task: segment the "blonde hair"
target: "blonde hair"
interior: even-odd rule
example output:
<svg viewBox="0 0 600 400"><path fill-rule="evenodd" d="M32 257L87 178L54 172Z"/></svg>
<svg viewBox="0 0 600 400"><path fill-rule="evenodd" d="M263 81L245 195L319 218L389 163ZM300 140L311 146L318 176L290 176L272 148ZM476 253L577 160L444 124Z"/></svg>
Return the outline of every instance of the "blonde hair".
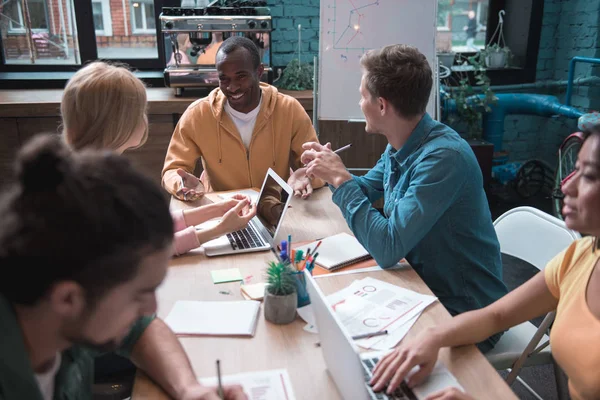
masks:
<svg viewBox="0 0 600 400"><path fill-rule="evenodd" d="M129 71L126 67L97 61L89 64L77 72L68 82L65 88L61 104L62 126L67 143L74 149L91 148L117 150L127 143L141 123L145 125L144 134L138 147L146 142L148 135L147 104L146 90L144 84Z"/></svg>

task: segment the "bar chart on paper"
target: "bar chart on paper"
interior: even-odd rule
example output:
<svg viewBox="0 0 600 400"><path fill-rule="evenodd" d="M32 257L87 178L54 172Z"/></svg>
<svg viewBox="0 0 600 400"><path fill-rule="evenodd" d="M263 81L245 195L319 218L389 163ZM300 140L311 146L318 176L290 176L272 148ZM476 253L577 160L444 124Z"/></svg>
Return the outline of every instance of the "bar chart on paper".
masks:
<svg viewBox="0 0 600 400"><path fill-rule="evenodd" d="M359 99L358 89L360 84L361 70L359 60L366 51L391 44L407 44L417 47L427 58L431 66L435 63L435 22L436 4L435 0L321 0L319 72L319 118L329 120L363 119L358 103ZM428 109L429 114L433 115L435 100L433 94Z"/></svg>

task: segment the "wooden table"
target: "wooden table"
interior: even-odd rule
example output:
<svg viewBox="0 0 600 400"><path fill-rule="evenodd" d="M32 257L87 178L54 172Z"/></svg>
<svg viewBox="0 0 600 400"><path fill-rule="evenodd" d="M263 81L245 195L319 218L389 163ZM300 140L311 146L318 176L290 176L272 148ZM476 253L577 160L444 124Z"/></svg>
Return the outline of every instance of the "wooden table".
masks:
<svg viewBox="0 0 600 400"><path fill-rule="evenodd" d="M304 322L298 318L290 325L278 326L265 321L261 312L255 336L251 338L210 337L179 338L191 361L194 370L198 376L215 376L214 360L218 358L221 362L223 374L229 374L283 368L288 370L297 399L341 399L327 372L320 348L315 346L319 336L303 331ZM198 250L172 260L166 279L157 292L159 317L165 318L177 300L242 300L239 283L213 285L209 272L216 269L239 268L243 276L252 276L252 282L262 282L266 262L274 259L272 252L261 252L242 255L208 258ZM285 238L289 232L296 241L312 240L340 232L350 232L339 210L331 201L331 192L327 189L320 189L307 201L294 199L285 217L284 225L276 241ZM474 345L460 348L442 350L440 358L468 392L478 399L517 399L512 392ZM433 294L411 267L406 269L324 277L316 280L326 295L348 286L354 280L369 276L425 294ZM451 317L440 303L436 302L423 313L407 336L414 337L426 327L448 321ZM164 399L168 398L144 373L139 373L134 386L133 399ZM191 207L173 199L171 207ZM230 291L231 295L219 293L223 291Z"/></svg>

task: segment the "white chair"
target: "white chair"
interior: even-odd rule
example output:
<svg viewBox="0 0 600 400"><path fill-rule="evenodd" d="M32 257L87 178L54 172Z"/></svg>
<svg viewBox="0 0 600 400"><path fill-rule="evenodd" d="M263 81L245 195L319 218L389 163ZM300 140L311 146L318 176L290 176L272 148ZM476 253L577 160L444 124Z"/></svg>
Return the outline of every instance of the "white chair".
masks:
<svg viewBox="0 0 600 400"><path fill-rule="evenodd" d="M518 207L504 213L493 223L499 240L501 252L522 259L542 271L551 259L567 247L575 240L581 238L580 234L567 228L564 222L552 216L532 207ZM511 370L505 381L510 385L517 379L536 397L540 398L525 382L518 377L521 367L553 363L547 332L554 319L554 312L548 313L538 329L531 322L525 322L506 331L495 347L486 354L488 361L498 370ZM558 380L558 373L555 368L558 387L563 385Z"/></svg>

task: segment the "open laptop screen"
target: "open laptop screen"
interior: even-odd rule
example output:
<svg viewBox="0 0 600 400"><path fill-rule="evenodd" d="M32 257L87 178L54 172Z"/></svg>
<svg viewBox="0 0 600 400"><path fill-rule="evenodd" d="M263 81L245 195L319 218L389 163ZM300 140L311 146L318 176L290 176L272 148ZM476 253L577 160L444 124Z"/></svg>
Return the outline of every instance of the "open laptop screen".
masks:
<svg viewBox="0 0 600 400"><path fill-rule="evenodd" d="M282 217L285 205L286 205L289 195L273 177L267 174L266 181L258 201L257 216L273 238L275 234Z"/></svg>

